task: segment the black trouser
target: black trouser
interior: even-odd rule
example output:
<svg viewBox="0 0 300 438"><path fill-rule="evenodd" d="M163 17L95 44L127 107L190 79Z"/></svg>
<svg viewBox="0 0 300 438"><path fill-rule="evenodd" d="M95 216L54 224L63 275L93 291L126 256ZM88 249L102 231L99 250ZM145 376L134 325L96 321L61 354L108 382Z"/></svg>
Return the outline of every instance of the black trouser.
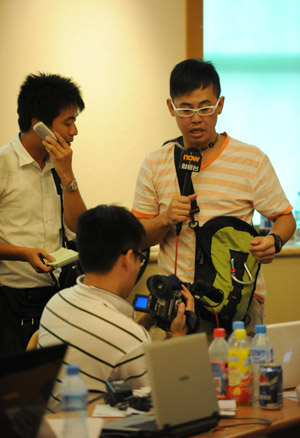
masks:
<svg viewBox="0 0 300 438"><path fill-rule="evenodd" d="M45 287L25 289L18 289L0 285L0 354L25 350L31 336L39 328L39 324L42 312L49 299L58 291L58 287Z"/></svg>

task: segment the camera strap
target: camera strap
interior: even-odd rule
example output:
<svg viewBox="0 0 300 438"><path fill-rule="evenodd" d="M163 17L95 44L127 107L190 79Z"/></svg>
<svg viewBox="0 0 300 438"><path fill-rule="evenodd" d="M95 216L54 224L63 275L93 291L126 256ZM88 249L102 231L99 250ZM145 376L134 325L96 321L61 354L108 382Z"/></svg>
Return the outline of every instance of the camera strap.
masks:
<svg viewBox="0 0 300 438"><path fill-rule="evenodd" d="M187 334L192 334L196 332L200 325L200 317L197 312L186 310L185 313L186 318L186 322L188 329Z"/></svg>

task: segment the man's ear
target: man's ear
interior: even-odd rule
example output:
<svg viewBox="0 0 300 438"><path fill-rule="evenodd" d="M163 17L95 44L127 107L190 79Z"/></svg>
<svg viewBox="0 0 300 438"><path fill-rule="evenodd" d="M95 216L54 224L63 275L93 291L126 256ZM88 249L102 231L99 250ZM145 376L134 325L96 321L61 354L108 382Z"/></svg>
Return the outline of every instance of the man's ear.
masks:
<svg viewBox="0 0 300 438"><path fill-rule="evenodd" d="M33 128L33 127L36 123L40 121L38 118L32 118L31 121L31 128Z"/></svg>
<svg viewBox="0 0 300 438"><path fill-rule="evenodd" d="M220 101L218 107L218 115L220 115L222 113L224 105L225 99L225 98L223 95L220 99Z"/></svg>
<svg viewBox="0 0 300 438"><path fill-rule="evenodd" d="M124 254L122 254L122 261L123 267L127 270L130 266L131 262L132 264L132 259L134 255L132 249L130 249Z"/></svg>
<svg viewBox="0 0 300 438"><path fill-rule="evenodd" d="M166 102L170 113L174 118L175 114L171 101L171 98L168 98Z"/></svg>

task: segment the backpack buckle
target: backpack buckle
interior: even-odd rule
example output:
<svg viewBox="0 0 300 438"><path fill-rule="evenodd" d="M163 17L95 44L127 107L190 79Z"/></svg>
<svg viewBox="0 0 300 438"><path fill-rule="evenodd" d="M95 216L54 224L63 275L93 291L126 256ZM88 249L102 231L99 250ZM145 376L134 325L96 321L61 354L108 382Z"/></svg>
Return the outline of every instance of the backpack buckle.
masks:
<svg viewBox="0 0 300 438"><path fill-rule="evenodd" d="M236 276L236 270L234 264L234 258L232 258L231 261L231 278L236 282L243 285L250 285L254 283L254 280L252 275L246 263L245 261L244 263L244 267L247 274L250 280L251 281L245 281L239 280Z"/></svg>
<svg viewBox="0 0 300 438"><path fill-rule="evenodd" d="M194 220L193 220L189 222L189 227L192 229L194 229L198 227L199 226L199 222Z"/></svg>
<svg viewBox="0 0 300 438"><path fill-rule="evenodd" d="M199 222L194 218L194 214L199 212L200 210L198 206L197 207L193 209L190 211L191 221L189 223L189 227L192 229L194 229L198 227L199 226Z"/></svg>

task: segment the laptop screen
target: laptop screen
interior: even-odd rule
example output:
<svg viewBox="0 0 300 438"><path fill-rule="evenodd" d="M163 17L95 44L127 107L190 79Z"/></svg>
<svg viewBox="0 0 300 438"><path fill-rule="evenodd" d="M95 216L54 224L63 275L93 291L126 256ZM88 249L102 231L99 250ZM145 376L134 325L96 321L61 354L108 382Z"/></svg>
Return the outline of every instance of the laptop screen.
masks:
<svg viewBox="0 0 300 438"><path fill-rule="evenodd" d="M174 426L185 423L196 421L213 416L217 414L218 408L210 361L208 353L208 344L206 334L200 333L163 341L156 341L146 346L146 357L152 390L152 396L154 405L157 424L160 429L167 426Z"/></svg>
<svg viewBox="0 0 300 438"><path fill-rule="evenodd" d="M61 366L67 347L68 346L64 344L43 348L0 357L0 424L1 436L8 438L32 438L36 437L56 376Z"/></svg>
<svg viewBox="0 0 300 438"><path fill-rule="evenodd" d="M283 389L295 388L300 382L300 321L292 321L290 322L286 322L267 325L267 333L273 344L274 358L274 362L281 364L283 375Z"/></svg>

